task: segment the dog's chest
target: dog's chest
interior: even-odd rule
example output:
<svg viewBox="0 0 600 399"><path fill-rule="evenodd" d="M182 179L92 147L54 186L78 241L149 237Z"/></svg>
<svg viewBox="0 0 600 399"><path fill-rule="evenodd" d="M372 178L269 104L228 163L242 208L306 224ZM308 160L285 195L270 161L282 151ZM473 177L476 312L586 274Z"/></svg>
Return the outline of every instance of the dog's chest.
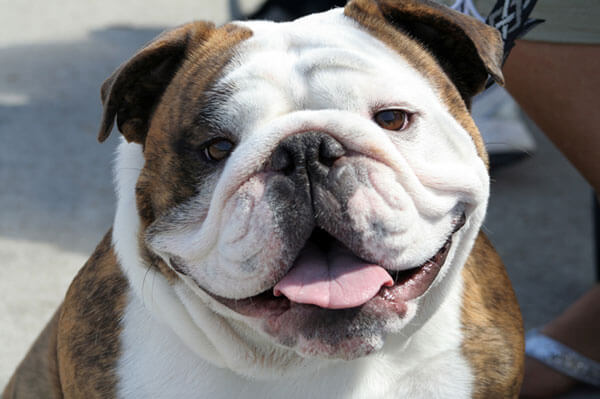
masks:
<svg viewBox="0 0 600 399"><path fill-rule="evenodd" d="M117 372L119 381L118 389L119 397L134 398L161 397L228 399L233 398L297 399L314 398L343 399L376 398L470 398L473 378L471 370L460 350L461 341L459 301L451 295L441 308L401 351L392 354L389 347L384 353L350 362L339 361L335 366L328 366L316 372L300 377L265 380L248 380L226 369L218 368L196 356L169 328L154 320L137 298L133 297L127 305L123 319L122 350ZM459 294L461 287L454 287L454 294Z"/></svg>

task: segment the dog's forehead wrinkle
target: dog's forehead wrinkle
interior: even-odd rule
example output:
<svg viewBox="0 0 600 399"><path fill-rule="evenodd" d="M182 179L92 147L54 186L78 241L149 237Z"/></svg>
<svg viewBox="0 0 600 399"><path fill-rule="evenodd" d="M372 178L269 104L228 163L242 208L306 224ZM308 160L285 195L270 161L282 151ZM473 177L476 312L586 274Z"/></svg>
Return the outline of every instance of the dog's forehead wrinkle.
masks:
<svg viewBox="0 0 600 399"><path fill-rule="evenodd" d="M364 111L369 100L375 103L398 102L426 104L439 101L431 84L403 56L366 32L353 20L333 11L316 20L302 19L287 24L268 24L249 22L242 23L253 29L253 36L241 45L238 55L243 62L235 62L242 67L229 70L229 78L240 83L240 90L253 90L256 84L282 91L290 98L290 106L299 108L304 105L322 109L328 105L333 108L347 109ZM305 90L306 96L298 95ZM345 105L350 99L355 100ZM327 97L337 94L335 98Z"/></svg>

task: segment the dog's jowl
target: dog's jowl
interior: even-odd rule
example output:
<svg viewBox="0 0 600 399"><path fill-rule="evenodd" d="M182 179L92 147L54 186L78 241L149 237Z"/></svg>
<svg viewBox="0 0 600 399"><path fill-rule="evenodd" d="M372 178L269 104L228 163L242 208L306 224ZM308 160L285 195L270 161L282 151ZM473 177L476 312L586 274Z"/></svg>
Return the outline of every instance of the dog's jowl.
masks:
<svg viewBox="0 0 600 399"><path fill-rule="evenodd" d="M480 229L488 201L489 181L485 148L468 111L472 97L482 90L489 75L501 84L502 41L495 29L427 0L352 0L345 8L308 16L289 23L233 22L221 27L196 21L163 34L115 71L102 86L103 115L99 139L106 140L115 122L122 136L115 167L118 201L114 225L71 285L63 303L15 373L3 394L8 398L289 398L512 398L518 395L522 369L522 326L517 304L500 260Z"/></svg>

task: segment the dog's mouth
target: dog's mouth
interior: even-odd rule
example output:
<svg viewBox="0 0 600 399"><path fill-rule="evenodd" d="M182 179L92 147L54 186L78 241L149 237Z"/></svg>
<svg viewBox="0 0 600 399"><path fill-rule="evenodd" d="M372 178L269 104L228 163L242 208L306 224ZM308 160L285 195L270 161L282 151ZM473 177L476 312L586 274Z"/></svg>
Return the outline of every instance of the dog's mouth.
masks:
<svg viewBox="0 0 600 399"><path fill-rule="evenodd" d="M407 302L424 294L433 282L444 264L451 248L453 235L462 228L466 220L464 212L453 221L453 229L445 242L437 252L424 263L416 267L405 270L389 270L377 264L360 258L336 238L321 228L315 228L288 273L272 287L261 293L250 298L234 300L222 298L218 298L221 302L239 312L251 316L256 316L265 311L272 314L280 314L293 307L304 306L314 306L325 309L339 310L357 308L373 300L380 301L397 308L397 313L401 314L405 311Z"/></svg>

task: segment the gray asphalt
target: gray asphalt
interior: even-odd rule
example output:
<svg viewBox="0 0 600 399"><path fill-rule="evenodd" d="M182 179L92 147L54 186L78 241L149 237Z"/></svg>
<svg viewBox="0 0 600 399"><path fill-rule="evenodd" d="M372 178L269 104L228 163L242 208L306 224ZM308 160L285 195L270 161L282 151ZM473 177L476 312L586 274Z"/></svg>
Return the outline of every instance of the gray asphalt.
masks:
<svg viewBox="0 0 600 399"><path fill-rule="evenodd" d="M208 14L221 23L227 18L226 9L220 1L218 11L202 12L215 3L207 1L187 2L179 14L170 10L160 23L161 7L167 7L167 1L149 1L155 9L141 23L133 1L125 5L129 13L119 14L119 19L91 15L89 22L66 18L61 23L73 23L72 32L61 27L53 37L53 20L43 15L44 10L23 15L11 3L3 4L12 20L0 20L0 33L10 32L0 40L0 381L1 387L60 301L70 280L112 223L115 198L112 185L111 168L117 133L103 144L96 143L96 135L101 113L98 88L112 70L165 27ZM539 148L527 160L493 172L491 203L484 228L503 258L516 291L524 315L526 328L540 326L552 319L594 283L591 213L591 189L545 137L531 124ZM32 18L42 24L23 37L15 33ZM569 396L584 398L597 397L597 392ZM74 0L62 0L70 7L76 7ZM112 0L105 2L115 7L122 4ZM127 17L138 24L124 24Z"/></svg>

